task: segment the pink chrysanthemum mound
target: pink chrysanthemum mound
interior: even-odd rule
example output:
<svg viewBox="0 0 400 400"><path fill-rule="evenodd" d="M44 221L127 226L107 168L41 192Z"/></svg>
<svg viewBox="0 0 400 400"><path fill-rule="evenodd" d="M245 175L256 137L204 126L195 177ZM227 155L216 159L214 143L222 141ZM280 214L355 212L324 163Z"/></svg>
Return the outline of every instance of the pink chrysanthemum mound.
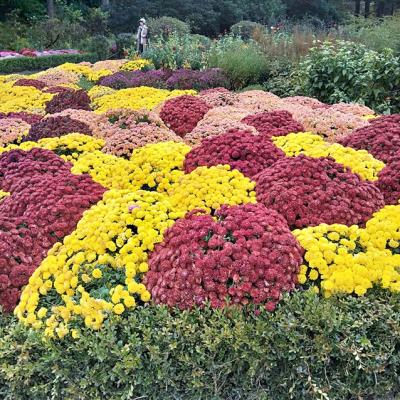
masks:
<svg viewBox="0 0 400 400"><path fill-rule="evenodd" d="M210 107L230 106L234 104L236 100L236 94L224 88L216 88L212 89L209 89L199 92L199 98L206 102Z"/></svg>
<svg viewBox="0 0 400 400"><path fill-rule="evenodd" d="M379 173L378 177L379 179L375 183L384 196L385 203L395 205L399 203L400 199L400 151L398 151L396 155L390 158L385 168Z"/></svg>
<svg viewBox="0 0 400 400"><path fill-rule="evenodd" d="M259 133L268 137L277 136L284 136L290 133L294 133L304 131L303 125L293 119L292 114L287 111L283 110L276 111L259 113L245 117L242 122L247 124L256 128Z"/></svg>
<svg viewBox="0 0 400 400"><path fill-rule="evenodd" d="M357 150L365 149L376 158L384 162L388 162L400 149L400 114L397 114L389 116L385 116L372 121L368 126L358 129L351 133L337 142L345 146L351 147Z"/></svg>
<svg viewBox="0 0 400 400"><path fill-rule="evenodd" d="M149 271L145 278L145 283L155 302L186 309L196 306L203 306L205 302L209 302L215 308L223 307L227 304L263 304L268 310L272 311L281 298L282 293L293 289L297 282L297 276L302 260L302 250L289 229L284 218L274 211L266 209L262 204L248 204L234 207L223 206L216 214L217 222L209 215L196 215L196 211L190 213L183 219L177 221L165 234L164 241L156 247L149 260Z"/></svg>
<svg viewBox="0 0 400 400"><path fill-rule="evenodd" d="M204 116L210 108L205 101L193 96L186 95L178 97L166 101L161 110L160 117L169 128L182 137L186 134L191 132L195 128L197 124Z"/></svg>
<svg viewBox="0 0 400 400"><path fill-rule="evenodd" d="M33 114L24 112L10 112L8 113L0 113L0 119L10 118L13 119L19 119L31 125L37 123L41 121L43 117L40 115Z"/></svg>
<svg viewBox="0 0 400 400"><path fill-rule="evenodd" d="M318 225L322 223L331 224L337 223L347 225L364 225L373 213L384 206L383 196L373 183L364 181L357 175L347 171L342 165L329 158L312 158L302 155L297 157L280 159L271 167L266 169L255 177L256 185L257 200L264 205L277 211L283 215L291 228L300 228Z"/></svg>
<svg viewBox="0 0 400 400"><path fill-rule="evenodd" d="M288 104L296 106L303 106L308 107L312 109L318 110L319 109L329 108L330 106L314 98L303 96L292 96L294 97L290 97L282 98L282 102L285 104Z"/></svg>
<svg viewBox="0 0 400 400"><path fill-rule="evenodd" d="M60 92L51 99L46 105L46 112L51 114L58 113L64 110L69 109L75 109L90 110L90 98L85 90L81 89L82 90Z"/></svg>
<svg viewBox="0 0 400 400"><path fill-rule="evenodd" d="M188 173L200 166L215 166L221 164L228 164L233 168L237 169L250 178L271 165L279 159L285 157L285 153L265 138L260 135L255 136L249 132L233 129L224 134L204 139L200 145L192 149L186 156L184 164L185 173Z"/></svg>

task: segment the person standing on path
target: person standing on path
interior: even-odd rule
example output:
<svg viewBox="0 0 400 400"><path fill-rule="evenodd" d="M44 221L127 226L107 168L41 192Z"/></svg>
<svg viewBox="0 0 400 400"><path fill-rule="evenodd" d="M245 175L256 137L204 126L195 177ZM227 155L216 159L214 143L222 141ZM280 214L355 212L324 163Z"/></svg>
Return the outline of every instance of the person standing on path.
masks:
<svg viewBox="0 0 400 400"><path fill-rule="evenodd" d="M149 30L145 19L141 18L139 22L139 26L137 34L137 49L139 54L142 54L147 49L148 45Z"/></svg>

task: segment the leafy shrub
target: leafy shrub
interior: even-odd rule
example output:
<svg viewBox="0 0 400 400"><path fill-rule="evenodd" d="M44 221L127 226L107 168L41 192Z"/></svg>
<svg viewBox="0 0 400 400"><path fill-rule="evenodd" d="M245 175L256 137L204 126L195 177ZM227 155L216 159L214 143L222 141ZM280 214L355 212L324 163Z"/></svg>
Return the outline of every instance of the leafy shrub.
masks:
<svg viewBox="0 0 400 400"><path fill-rule="evenodd" d="M154 41L149 48L144 54L144 58L151 60L155 67L175 70L175 69L184 68L199 69L206 66L206 48L200 40L196 40L190 35L171 34L168 38Z"/></svg>
<svg viewBox="0 0 400 400"><path fill-rule="evenodd" d="M232 88L236 89L240 89L250 85L259 83L263 81L267 74L268 69L267 64L267 60L256 43L252 42L245 43L242 39L231 36L226 36L212 46L209 53L208 66L221 68L227 75L231 81Z"/></svg>
<svg viewBox="0 0 400 400"><path fill-rule="evenodd" d="M104 35L95 35L83 40L80 44L80 47L92 54L96 55L98 60L104 60L109 58L111 54L111 46L112 44L109 38Z"/></svg>
<svg viewBox="0 0 400 400"><path fill-rule="evenodd" d="M300 65L303 70L303 86L307 95L318 98L322 101L329 103L343 102L356 102L367 105L379 112L396 112L400 110L400 58L395 56L392 51L387 49L380 53L368 49L362 45L344 41L332 42L326 41L320 46L313 47Z"/></svg>
<svg viewBox="0 0 400 400"><path fill-rule="evenodd" d="M254 33L257 29L261 30L265 30L264 26L258 23L250 21L240 21L232 26L231 28L231 32L232 34L241 38L245 40L251 39L252 38Z"/></svg>
<svg viewBox="0 0 400 400"><path fill-rule="evenodd" d="M323 399L339 400L361 398L373 400L394 399L400 390L398 376L400 335L399 330L399 296L380 293L359 298L350 297L323 299L309 292L298 292L290 296L285 295L274 314L263 311L257 318L250 308L217 310L203 309L182 312L161 307L140 307L125 320L115 316L98 332L88 330L77 340L67 339L55 342L44 341L39 334L28 330L8 317L0 317L0 397L6 400L63 398L68 399L128 399L145 396L150 400L165 399L206 400Z"/></svg>
<svg viewBox="0 0 400 400"><path fill-rule="evenodd" d="M171 34L184 35L190 35L190 25L176 18L165 16L157 18L149 18L147 22L150 32L150 38L157 39L164 39L168 38Z"/></svg>
<svg viewBox="0 0 400 400"><path fill-rule="evenodd" d="M85 54L70 54L54 55L38 57L25 57L9 58L4 60L0 60L0 73L13 73L25 71L31 71L42 70L58 66L65 63L79 63L84 61L91 62L97 61L97 56L94 54L87 53Z"/></svg>

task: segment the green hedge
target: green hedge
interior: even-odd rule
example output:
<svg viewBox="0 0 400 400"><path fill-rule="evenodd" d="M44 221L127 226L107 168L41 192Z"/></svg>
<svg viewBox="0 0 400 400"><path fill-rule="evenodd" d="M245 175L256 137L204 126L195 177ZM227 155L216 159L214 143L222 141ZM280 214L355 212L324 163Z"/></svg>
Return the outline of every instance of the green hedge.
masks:
<svg viewBox="0 0 400 400"><path fill-rule="evenodd" d="M400 392L399 370L400 364L400 329L399 296L382 294L359 299L350 297L325 300L308 292L285 297L274 314L264 312L258 317L249 309L243 311L228 309L224 311L194 310L190 312L170 311L163 307L147 307L136 310L127 320L116 317L100 333L87 332L78 340L67 339L61 342L44 342L39 335L20 326L11 318L0 321L0 398L6 400L35 399L106 399L110 400L139 399L186 399L201 400L238 399L261 400L310 399L369 399L384 400L395 399Z"/></svg>
<svg viewBox="0 0 400 400"><path fill-rule="evenodd" d="M9 58L4 60L0 60L0 73L5 73L10 74L25 71L30 71L43 70L57 66L67 62L76 63L82 62L84 61L93 62L97 61L97 57L93 54L64 54L60 55L53 55L38 57L25 57Z"/></svg>

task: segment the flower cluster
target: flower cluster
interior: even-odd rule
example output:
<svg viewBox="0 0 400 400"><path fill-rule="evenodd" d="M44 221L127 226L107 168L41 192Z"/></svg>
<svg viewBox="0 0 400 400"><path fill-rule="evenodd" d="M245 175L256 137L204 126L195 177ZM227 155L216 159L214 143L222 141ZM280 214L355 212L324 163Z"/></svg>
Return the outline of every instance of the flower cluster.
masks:
<svg viewBox="0 0 400 400"><path fill-rule="evenodd" d="M24 137L24 141L37 141L43 138L50 137L56 137L61 136L65 134L72 133L81 133L91 135L91 130L88 125L83 122L81 122L67 116L60 116L56 117L51 117L45 118L38 123L32 125L27 136Z"/></svg>
<svg viewBox="0 0 400 400"><path fill-rule="evenodd" d="M0 119L0 146L3 146L7 144L18 143L22 140L23 137L27 135L31 126L27 123L20 119L12 118L6 118L4 119Z"/></svg>
<svg viewBox="0 0 400 400"><path fill-rule="evenodd" d="M24 112L10 112L8 113L0 113L0 120L6 118L12 118L21 120L29 124L30 125L40 122L43 117L40 115L32 114Z"/></svg>
<svg viewBox="0 0 400 400"><path fill-rule="evenodd" d="M120 68L121 71L134 71L141 70L145 68L149 68L153 67L152 62L146 59L137 59L135 60L129 61L123 64Z"/></svg>
<svg viewBox="0 0 400 400"><path fill-rule="evenodd" d="M356 130L343 139L339 140L340 144L351 147L358 150L362 149L366 150L376 158L384 162L388 162L390 158L394 156L400 149L400 115L394 115L375 119L367 126Z"/></svg>
<svg viewBox="0 0 400 400"><path fill-rule="evenodd" d="M304 127L299 123L293 119L291 114L287 111L282 110L280 111L276 111L259 113L245 117L242 122L251 126L255 127L260 134L267 137L278 136L283 136L292 133L300 132L304 131Z"/></svg>
<svg viewBox="0 0 400 400"><path fill-rule="evenodd" d="M265 92L261 90L253 90L240 93L236 96L236 100L234 104L235 107L244 109L248 110L252 114L256 113L273 111L278 108L277 106L281 103L281 99L277 96L269 92Z"/></svg>
<svg viewBox="0 0 400 400"><path fill-rule="evenodd" d="M167 192L169 194L172 205L178 210L185 212L200 208L212 213L223 205L236 205L248 203L252 203L256 201L256 194L254 190L255 184L237 170L230 170L230 166L225 165L207 168L208 167L199 167L189 174L183 175L171 186Z"/></svg>
<svg viewBox="0 0 400 400"><path fill-rule="evenodd" d="M105 319L110 313L121 314L135 307L137 302L141 303L150 301L150 294L140 281L142 276L148 269L147 261L149 252L153 250L155 245L162 241L164 231L183 215L173 211L166 197L160 194L142 191L134 192L129 191L111 190L105 194L103 200L86 212L75 231L64 239L63 243L53 247L49 254L32 276L21 297L21 301L16 309L16 315L24 322L37 328L45 326L45 334L50 337L63 337L68 334L75 335L73 328L79 322L92 329L99 329ZM54 298L58 300L55 307Z"/></svg>
<svg viewBox="0 0 400 400"><path fill-rule="evenodd" d="M116 91L114 89L103 86L99 86L95 85L88 91L88 95L92 101L98 98L107 95L112 94Z"/></svg>
<svg viewBox="0 0 400 400"><path fill-rule="evenodd" d="M54 114L62 111L68 109L75 109L90 110L90 104L91 100L89 96L84 89L74 91L70 91L62 92L53 97L51 101L47 103L46 108L46 113Z"/></svg>
<svg viewBox="0 0 400 400"><path fill-rule="evenodd" d="M338 223L346 225L364 225L375 211L384 206L383 196L380 192L372 183L363 181L358 175L349 172L341 165L328 158L320 158L316 159L301 155L297 157L278 160L272 167L266 169L255 177L256 183L257 200L266 206L280 212L286 219L290 227L299 228L318 225L322 223L331 224Z"/></svg>
<svg viewBox="0 0 400 400"><path fill-rule="evenodd" d="M195 128L197 124L204 116L210 108L203 100L193 96L186 95L166 101L160 113L161 118L169 128L182 137L186 134L191 132Z"/></svg>
<svg viewBox="0 0 400 400"><path fill-rule="evenodd" d="M229 130L227 133L209 138L204 139L199 146L192 149L186 156L184 164L185 172L190 172L200 166L230 165L232 169L237 169L245 175L251 178L264 169L271 166L279 159L285 156L285 153L264 137L260 135L256 136L246 131L234 130Z"/></svg>
<svg viewBox="0 0 400 400"><path fill-rule="evenodd" d="M101 186L93 182L89 176L74 176L69 170L69 165L50 151L39 149L34 149L28 152L14 150L0 156L0 164L1 188L12 193L0 203L0 245L2 249L0 259L0 303L6 311L11 311L17 303L21 287L28 283L29 277L40 263L54 243L73 231L77 223L81 218L84 211L100 199L104 191Z"/></svg>
<svg viewBox="0 0 400 400"><path fill-rule="evenodd" d="M330 106L317 100L317 99L304 96L295 96L291 97L287 97L282 99L282 103L285 104L296 106L301 106L308 107L315 110L321 110L319 109L329 108Z"/></svg>
<svg viewBox="0 0 400 400"><path fill-rule="evenodd" d="M235 102L236 98L236 94L222 87L216 87L218 88L203 90L199 93L199 97L207 103L211 107L233 106Z"/></svg>
<svg viewBox="0 0 400 400"><path fill-rule="evenodd" d="M166 81L171 76L172 72L164 70L152 70L150 71L118 72L104 78L99 81L99 83L102 87L106 87L117 90L144 86L165 89L167 88Z"/></svg>
<svg viewBox="0 0 400 400"><path fill-rule="evenodd" d="M342 164L350 169L354 173L359 174L363 179L373 181L377 180L379 172L385 167L384 163L376 159L365 150L355 150L349 147L344 147L338 144L332 144L325 142L321 136L309 133L298 133L273 138L273 143L285 152L286 156L296 156L302 154L307 156L316 158L325 157L332 157L338 163Z"/></svg>
<svg viewBox="0 0 400 400"><path fill-rule="evenodd" d="M338 103L329 107L330 112L331 111L341 111L339 112L350 114L361 117L365 117L368 116L368 119L371 119L371 116L374 116L374 111L370 108L364 105L359 104L355 103Z"/></svg>
<svg viewBox="0 0 400 400"><path fill-rule="evenodd" d="M379 173L378 178L376 185L382 193L384 197L386 204L390 204L395 205L399 203L400 199L400 149L396 155L389 159L388 163L384 169Z"/></svg>
<svg viewBox="0 0 400 400"><path fill-rule="evenodd" d="M188 91L183 91L177 90L171 91L146 87L137 87L139 88L124 89L108 95L102 96L93 100L92 105L94 108L96 113L103 113L111 109L120 108L125 108L137 110L142 109L146 109L151 110L162 102L171 98L188 94L194 95L196 92L192 90Z"/></svg>
<svg viewBox="0 0 400 400"><path fill-rule="evenodd" d="M18 79L14 84L14 86L24 86L33 87L40 90L44 89L46 86L47 85L43 82L39 80L31 79Z"/></svg>
<svg viewBox="0 0 400 400"><path fill-rule="evenodd" d="M297 282L297 275L302 259L302 250L288 228L285 220L275 211L266 209L262 204L249 204L240 206L229 207L225 206L216 212L216 221L209 215L196 215L196 212L190 213L183 219L179 220L167 231L163 242L156 246L149 260L149 271L145 277L145 283L155 302L186 309L196 306L202 306L208 301L212 307L219 308L229 304L263 304L267 310L272 311L281 298L282 293L293 289Z"/></svg>
<svg viewBox="0 0 400 400"><path fill-rule="evenodd" d="M80 77L79 74L69 71L62 70L61 68L52 68L45 71L37 73L38 74L31 75L31 78L40 80L45 83L47 87L60 86L75 84L78 82Z"/></svg>

